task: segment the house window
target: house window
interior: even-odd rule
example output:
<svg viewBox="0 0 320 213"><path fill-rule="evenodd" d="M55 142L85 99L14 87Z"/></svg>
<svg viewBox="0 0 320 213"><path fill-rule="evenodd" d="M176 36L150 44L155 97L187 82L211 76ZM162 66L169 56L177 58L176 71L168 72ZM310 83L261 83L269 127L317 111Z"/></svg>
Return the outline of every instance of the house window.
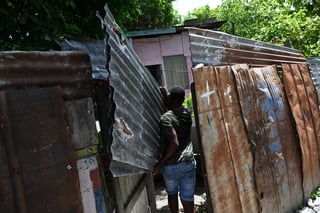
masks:
<svg viewBox="0 0 320 213"><path fill-rule="evenodd" d="M167 56L163 57L165 73L166 78L167 88L170 89L174 86L180 86L185 88L189 88L189 84L188 73L186 62L184 55L176 55L174 56Z"/></svg>

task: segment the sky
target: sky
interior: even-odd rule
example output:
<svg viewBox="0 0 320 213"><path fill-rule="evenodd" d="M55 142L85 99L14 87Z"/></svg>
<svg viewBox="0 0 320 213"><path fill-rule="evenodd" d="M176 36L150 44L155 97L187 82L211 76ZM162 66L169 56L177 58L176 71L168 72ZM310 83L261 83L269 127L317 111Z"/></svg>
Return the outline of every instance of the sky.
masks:
<svg viewBox="0 0 320 213"><path fill-rule="evenodd" d="M177 0L173 2L173 6L175 10L177 10L180 15L185 15L189 12L196 8L202 7L203 6L207 4L212 8L214 8L221 4L221 0Z"/></svg>

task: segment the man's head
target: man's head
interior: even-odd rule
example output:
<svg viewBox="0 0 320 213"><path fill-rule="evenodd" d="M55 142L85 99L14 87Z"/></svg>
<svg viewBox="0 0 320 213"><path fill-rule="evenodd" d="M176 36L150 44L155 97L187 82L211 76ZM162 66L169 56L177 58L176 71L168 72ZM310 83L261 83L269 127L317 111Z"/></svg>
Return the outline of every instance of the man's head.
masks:
<svg viewBox="0 0 320 213"><path fill-rule="evenodd" d="M178 87L173 87L170 91L170 104L172 107L176 107L182 105L183 102L185 98L185 90L181 87L180 87L176 86Z"/></svg>

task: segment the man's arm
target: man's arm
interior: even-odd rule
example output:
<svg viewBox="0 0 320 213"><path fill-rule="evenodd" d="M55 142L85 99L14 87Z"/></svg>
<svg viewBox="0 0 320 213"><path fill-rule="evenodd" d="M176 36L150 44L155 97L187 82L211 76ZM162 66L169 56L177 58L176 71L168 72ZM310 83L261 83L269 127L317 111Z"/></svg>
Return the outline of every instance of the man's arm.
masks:
<svg viewBox="0 0 320 213"><path fill-rule="evenodd" d="M159 173L160 172L160 168L165 164L167 160L171 158L176 152L177 148L178 148L179 144L178 138L175 130L174 130L167 134L166 139L168 142L168 147L164 154L161 158L159 162L154 166L153 174L155 175Z"/></svg>
<svg viewBox="0 0 320 213"><path fill-rule="evenodd" d="M161 86L160 88L160 92L162 96L163 100L163 102L166 108L169 108L169 98L167 93L167 89L166 88Z"/></svg>

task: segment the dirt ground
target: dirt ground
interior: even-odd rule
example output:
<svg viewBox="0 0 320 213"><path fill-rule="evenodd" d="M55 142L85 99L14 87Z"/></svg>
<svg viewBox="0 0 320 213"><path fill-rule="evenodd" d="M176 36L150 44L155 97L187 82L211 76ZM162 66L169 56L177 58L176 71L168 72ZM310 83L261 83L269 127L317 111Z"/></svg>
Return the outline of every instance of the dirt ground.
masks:
<svg viewBox="0 0 320 213"><path fill-rule="evenodd" d="M156 202L157 212L160 213L170 213L168 204L167 199L167 195L165 191L164 186L163 180L161 175L155 177L154 182L155 186L156 198ZM197 177L197 181L196 185L194 201L195 201L196 212L199 213L206 212L207 207L206 204L206 195L202 177ZM181 202L179 200L179 208L182 213L184 211L183 210Z"/></svg>

